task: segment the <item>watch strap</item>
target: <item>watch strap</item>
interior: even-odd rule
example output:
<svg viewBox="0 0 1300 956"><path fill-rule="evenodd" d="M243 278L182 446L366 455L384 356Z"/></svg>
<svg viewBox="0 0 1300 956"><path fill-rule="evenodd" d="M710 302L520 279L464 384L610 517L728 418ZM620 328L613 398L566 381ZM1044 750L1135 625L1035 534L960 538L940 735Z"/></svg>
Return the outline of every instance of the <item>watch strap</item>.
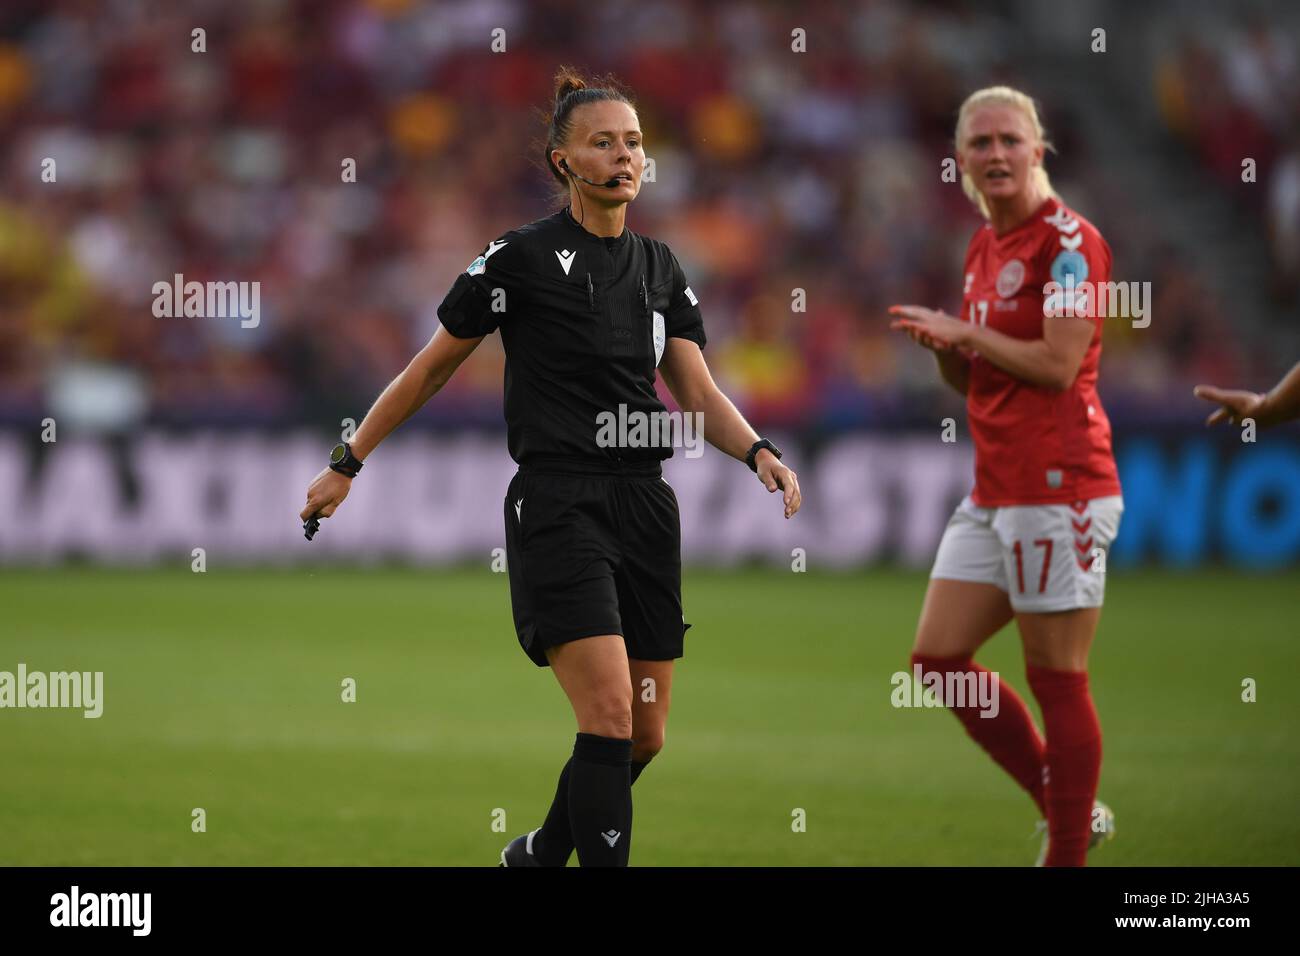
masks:
<svg viewBox="0 0 1300 956"><path fill-rule="evenodd" d="M757 473L756 456L759 451L765 448L771 452L778 460L782 457L782 453L770 440L763 438L756 442L749 450L745 459L747 465L753 472Z"/></svg>
<svg viewBox="0 0 1300 956"><path fill-rule="evenodd" d="M342 442L343 454L339 461L334 461L334 453L331 454L330 469L350 478L354 478L363 466L363 462L354 455L349 442ZM339 446L335 446L334 452L337 452Z"/></svg>

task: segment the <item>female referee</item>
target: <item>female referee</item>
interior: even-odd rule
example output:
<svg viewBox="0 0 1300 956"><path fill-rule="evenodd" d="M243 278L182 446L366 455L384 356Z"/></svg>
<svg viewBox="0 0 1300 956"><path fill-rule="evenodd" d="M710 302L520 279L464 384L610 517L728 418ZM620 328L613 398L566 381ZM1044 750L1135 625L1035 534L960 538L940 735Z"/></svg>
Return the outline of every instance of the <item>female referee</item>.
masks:
<svg viewBox="0 0 1300 956"><path fill-rule="evenodd" d="M959 110L955 141L963 188L987 221L973 236L965 258L963 320L920 306L894 306L892 325L934 352L943 381L965 396L975 452L975 485L946 526L931 574L912 654L913 667L944 675L944 686L998 679L971 659L980 646L1014 617L1023 643L1028 682L1043 711L1044 742L1021 698L1003 681L996 713L944 699L970 735L1029 793L1047 820L1042 865L1083 865L1088 847L1113 835L1113 816L1103 804L1094 804L1101 763L1101 733L1088 685L1087 662L1103 602L1105 552L1117 533L1123 506L1107 417L1096 392L1102 327L1088 284L1108 281L1112 254L1096 229L1057 198L1042 165L1046 144L1033 100L1006 86L972 93Z"/></svg>
<svg viewBox="0 0 1300 956"><path fill-rule="evenodd" d="M437 310L443 327L380 396L349 444L340 445L309 488L303 520L334 514L362 463L382 440L440 389L485 335L499 328L506 356L504 406L510 455L520 465L503 502L513 617L521 647L538 666L550 666L575 711L578 735L544 824L503 849L502 866L564 866L575 846L581 866L624 866L628 864L632 821L631 785L662 747L675 659L682 657L684 630L680 582L680 520L674 491L661 477L661 461L672 456L672 448L646 444L644 430L630 429L616 442L599 422L666 412L654 389L656 367L683 411L701 413L706 441L749 465L770 492L782 491L786 519L796 514L802 501L796 477L772 443L759 437L713 381L700 351L706 340L698 301L668 246L625 229L626 207L639 193L645 157L636 109L611 79L590 87L582 77L564 67L557 73L545 147L545 166L567 192L567 208L494 239L457 280Z"/></svg>

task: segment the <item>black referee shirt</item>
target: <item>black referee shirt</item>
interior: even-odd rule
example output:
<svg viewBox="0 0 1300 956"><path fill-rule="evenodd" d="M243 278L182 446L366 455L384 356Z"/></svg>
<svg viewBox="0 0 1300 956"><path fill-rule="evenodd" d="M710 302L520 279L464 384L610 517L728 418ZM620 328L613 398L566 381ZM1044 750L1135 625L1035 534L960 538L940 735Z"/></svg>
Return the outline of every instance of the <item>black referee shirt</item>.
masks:
<svg viewBox="0 0 1300 956"><path fill-rule="evenodd" d="M495 239L456 281L437 310L442 325L454 336L471 339L500 329L506 357L504 406L510 456L522 466L542 456L621 461L663 460L672 456L671 447L618 448L598 446L598 417L603 411L618 416L620 407L647 415L666 411L654 388L656 369L669 337L689 338L702 348L706 341L698 302L669 246L626 229L616 238L596 237L577 223L566 209Z"/></svg>

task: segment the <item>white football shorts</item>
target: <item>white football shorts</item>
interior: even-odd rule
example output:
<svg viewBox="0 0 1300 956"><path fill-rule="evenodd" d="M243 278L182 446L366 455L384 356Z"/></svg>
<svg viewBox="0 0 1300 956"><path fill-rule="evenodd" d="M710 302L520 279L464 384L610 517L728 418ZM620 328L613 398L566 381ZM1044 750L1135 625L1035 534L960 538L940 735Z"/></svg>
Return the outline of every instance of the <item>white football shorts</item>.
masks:
<svg viewBox="0 0 1300 956"><path fill-rule="evenodd" d="M1109 547L1117 533L1123 510L1122 496L1115 495L1067 504L979 507L967 496L957 508L945 529L930 577L991 584L1008 593L1012 608L1018 612L1050 612L1102 606L1104 594L1105 564Z"/></svg>

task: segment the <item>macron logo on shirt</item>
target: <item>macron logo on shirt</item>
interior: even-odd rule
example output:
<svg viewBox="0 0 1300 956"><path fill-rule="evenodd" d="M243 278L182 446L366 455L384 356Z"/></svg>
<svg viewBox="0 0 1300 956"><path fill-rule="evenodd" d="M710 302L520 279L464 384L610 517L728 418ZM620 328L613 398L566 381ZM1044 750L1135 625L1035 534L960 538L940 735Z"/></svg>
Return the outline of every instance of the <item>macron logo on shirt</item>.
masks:
<svg viewBox="0 0 1300 956"><path fill-rule="evenodd" d="M569 275L571 266L576 256L576 251L563 250L565 251L556 251L555 253L564 271L566 276Z"/></svg>

